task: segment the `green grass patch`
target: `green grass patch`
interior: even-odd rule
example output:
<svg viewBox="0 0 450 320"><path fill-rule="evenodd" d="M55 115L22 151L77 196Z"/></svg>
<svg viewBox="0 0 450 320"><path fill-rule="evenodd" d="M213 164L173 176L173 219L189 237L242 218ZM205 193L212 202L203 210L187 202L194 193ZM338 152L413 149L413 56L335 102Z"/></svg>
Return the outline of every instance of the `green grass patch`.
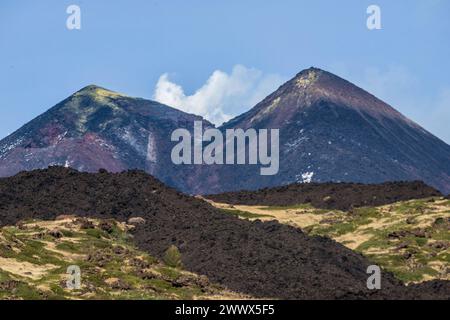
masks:
<svg viewBox="0 0 450 320"><path fill-rule="evenodd" d="M85 232L89 237L93 237L99 239L103 238L101 237L106 237L106 233L104 231L97 229L86 229Z"/></svg>
<svg viewBox="0 0 450 320"><path fill-rule="evenodd" d="M74 253L79 253L80 251L79 244L65 241L56 245L56 249L67 252Z"/></svg>
<svg viewBox="0 0 450 320"><path fill-rule="evenodd" d="M425 246L427 244L428 240L429 239L416 237L414 239L415 243L419 246Z"/></svg>
<svg viewBox="0 0 450 320"><path fill-rule="evenodd" d="M398 213L407 214L411 214L420 213L420 212L425 210L428 206L428 201L430 198L428 199L412 200L410 201L398 203L399 204L394 205L394 210Z"/></svg>

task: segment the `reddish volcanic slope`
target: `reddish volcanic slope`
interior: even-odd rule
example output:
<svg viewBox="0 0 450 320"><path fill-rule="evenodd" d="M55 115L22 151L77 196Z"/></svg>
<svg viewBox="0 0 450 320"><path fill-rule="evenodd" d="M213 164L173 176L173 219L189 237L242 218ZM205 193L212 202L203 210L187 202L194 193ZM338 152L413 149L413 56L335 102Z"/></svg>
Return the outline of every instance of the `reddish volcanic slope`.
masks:
<svg viewBox="0 0 450 320"><path fill-rule="evenodd" d="M320 69L312 68L301 72L250 110L225 124L218 129L239 128L275 128L280 130L280 169L278 174L271 176L260 176L260 166L250 165L202 166L172 164L170 153L176 142L171 142L171 133L178 128L184 128L191 132L195 121L201 118L152 101L125 96L96 86L89 86L75 93L0 142L0 176L10 176L20 171L45 168L51 165L69 166L78 170L91 172L103 168L113 172L136 168L144 170L168 185L191 194L202 194L280 186L300 182L345 182L378 183L389 181L402 181L421 180L445 193L450 193L450 146L428 132L377 98L347 81ZM212 127L204 119L203 128Z"/></svg>
<svg viewBox="0 0 450 320"><path fill-rule="evenodd" d="M171 132L178 128L185 128L191 132L195 120L202 120L200 116L191 115L153 101L129 97L92 85L82 89L33 120L0 142L0 176L10 176L22 171L45 168L56 165L74 168L81 171L95 172L102 167L114 173L129 169L141 169L153 174L166 183L185 190L189 187L187 183L195 167L182 167L171 164L170 153L174 144L170 140ZM204 121L204 128L212 125Z"/></svg>
<svg viewBox="0 0 450 320"><path fill-rule="evenodd" d="M312 68L301 72L249 111L223 125L222 129L233 128L280 128L280 172L275 176L261 177L256 166L247 166L219 168L217 185L209 185L207 190L203 189L202 192L256 189L302 182L310 176L312 182L348 182L379 183L387 181L421 180L445 193L450 193L450 146L372 95L347 81L320 69Z"/></svg>

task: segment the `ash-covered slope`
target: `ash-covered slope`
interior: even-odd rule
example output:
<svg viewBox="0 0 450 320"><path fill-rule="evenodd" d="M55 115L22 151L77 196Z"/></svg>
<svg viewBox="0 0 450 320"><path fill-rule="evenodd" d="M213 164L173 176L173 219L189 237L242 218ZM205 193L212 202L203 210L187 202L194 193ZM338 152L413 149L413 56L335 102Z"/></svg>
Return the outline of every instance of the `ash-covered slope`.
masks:
<svg viewBox="0 0 450 320"><path fill-rule="evenodd" d="M185 113L153 101L125 96L94 85L90 85L80 90L30 122L0 142L0 176L10 176L25 170L41 169L56 165L71 167L81 171L94 172L103 167L112 172L118 172L129 169L141 169L154 175L166 183L184 190L188 189L194 171L200 169L189 166L177 166L172 164L170 153L174 143L170 139L172 131L178 128L193 130L194 121L202 121L201 117ZM204 121L204 127L210 127L210 123Z"/></svg>
<svg viewBox="0 0 450 320"><path fill-rule="evenodd" d="M450 296L448 282L436 282L419 291L417 286L405 287L389 273L383 273L381 291L369 291L366 287L368 259L329 239L305 235L301 230L274 222L246 221L220 211L202 200L187 196L165 186L154 178L140 171L133 171L116 174L102 172L96 174L80 173L72 169L52 168L45 170L21 173L13 177L0 179L0 225L9 225L26 218L53 219L60 214L73 214L102 218L113 217L121 221L133 216L140 216L146 220L145 224L138 226L134 234L134 240L139 247L158 257L171 245L176 245L180 250L185 267L191 271L206 275L213 281L224 285L233 290L259 297L272 297L290 299L342 299L359 298L363 299L388 298L446 298Z"/></svg>
<svg viewBox="0 0 450 320"><path fill-rule="evenodd" d="M259 176L259 166L228 166L216 169L214 184L198 191L208 193L277 186L306 181L321 182L350 182L377 183L389 181L421 180L445 193L450 193L450 146L437 138L377 98L347 81L320 69L312 68L301 72L249 111L223 125L221 129L236 128L274 128L280 130L280 172L274 176Z"/></svg>

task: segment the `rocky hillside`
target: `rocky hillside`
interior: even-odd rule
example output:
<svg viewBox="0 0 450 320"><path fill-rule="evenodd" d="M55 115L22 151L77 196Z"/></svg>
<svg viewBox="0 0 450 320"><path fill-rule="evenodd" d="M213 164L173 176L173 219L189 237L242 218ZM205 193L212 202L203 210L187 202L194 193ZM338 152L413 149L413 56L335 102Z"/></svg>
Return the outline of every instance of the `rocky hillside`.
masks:
<svg viewBox="0 0 450 320"><path fill-rule="evenodd" d="M301 72L249 111L223 125L222 130L233 128L272 128L280 130L280 172L273 176L260 176L258 166L224 166L218 167L214 177L204 177L212 184L200 185L200 191L208 193L278 186L298 182L350 182L377 183L389 181L421 180L445 193L450 193L450 146L437 138L401 114L393 108L362 89L339 77L323 70L312 68Z"/></svg>
<svg viewBox="0 0 450 320"><path fill-rule="evenodd" d="M438 279L450 281L450 201L440 197L433 197L406 201L400 201L386 205L376 206L353 207L343 211L335 208L320 209L308 204L274 206L260 205L235 205L213 202L214 205L228 213L245 219L269 221L275 219L282 223L299 228L311 235L319 235L329 237L353 250L361 253L379 265L392 272L400 279L407 283L428 281Z"/></svg>
<svg viewBox="0 0 450 320"><path fill-rule="evenodd" d="M72 214L83 217L102 219L114 219L123 223L132 218L140 218L144 221L133 229L133 241L138 248L157 258L163 258L169 247L176 246L179 250L185 270L208 277L211 281L226 287L233 291L257 297L292 299L355 299L446 298L450 296L448 283L428 284L427 288L406 287L389 272L383 272L382 289L378 291L371 291L366 288L367 267L374 262L328 238L307 235L298 228L273 221L264 222L243 220L215 208L202 200L185 195L167 187L157 180L141 171L133 171L115 174L102 172L96 174L80 173L75 170L57 167L48 169L22 173L10 178L0 179L0 221L5 227L27 219L37 219L52 220L62 214Z"/></svg>
<svg viewBox="0 0 450 320"><path fill-rule="evenodd" d="M310 204L317 208L345 210L349 210L356 207L375 206L383 205L405 200L418 199L442 195L439 191L419 181L413 181L411 182L391 182L379 184L333 183L306 183L308 184L297 183L275 188L266 188L254 191L240 191L209 195L205 196L209 199L219 202L231 204L246 205L289 206L289 205Z"/></svg>
<svg viewBox="0 0 450 320"><path fill-rule="evenodd" d="M120 223L114 220L103 220L82 218L66 215L50 221L28 220L19 222L14 226L7 226L0 228L0 299L156 299L248 299L249 297L231 292L220 286L210 283L208 279L183 270L176 257L168 254L163 260L159 260L137 249L132 242L132 236L129 232L139 220L131 220L130 224ZM70 266L78 266L81 272L80 288L69 288L67 282L70 278L66 268Z"/></svg>

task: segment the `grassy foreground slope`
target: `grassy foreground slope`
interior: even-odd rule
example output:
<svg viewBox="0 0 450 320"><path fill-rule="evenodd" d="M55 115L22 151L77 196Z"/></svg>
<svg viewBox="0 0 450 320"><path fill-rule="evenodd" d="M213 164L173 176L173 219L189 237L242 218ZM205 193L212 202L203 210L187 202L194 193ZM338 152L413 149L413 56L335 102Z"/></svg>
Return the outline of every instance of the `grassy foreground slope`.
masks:
<svg viewBox="0 0 450 320"><path fill-rule="evenodd" d="M392 272L401 280L407 283L425 281L435 279L450 280L450 200L439 197L425 199L404 201L382 206L354 208L347 211L324 209L317 209L308 204L289 206L255 206L222 204L211 202L216 206L231 214L239 216L244 219L274 220L300 228L311 235L320 235L329 237L366 256L379 265Z"/></svg>
<svg viewBox="0 0 450 320"><path fill-rule="evenodd" d="M206 277L183 271L175 257L168 257L162 262L147 254L136 249L132 243L129 231L133 226L111 220L103 220L79 218L72 216L62 216L53 221L31 220L0 228L0 299L214 299L234 299L247 297L230 292L223 288L210 283ZM67 289L67 267L75 264L81 268L81 289Z"/></svg>

